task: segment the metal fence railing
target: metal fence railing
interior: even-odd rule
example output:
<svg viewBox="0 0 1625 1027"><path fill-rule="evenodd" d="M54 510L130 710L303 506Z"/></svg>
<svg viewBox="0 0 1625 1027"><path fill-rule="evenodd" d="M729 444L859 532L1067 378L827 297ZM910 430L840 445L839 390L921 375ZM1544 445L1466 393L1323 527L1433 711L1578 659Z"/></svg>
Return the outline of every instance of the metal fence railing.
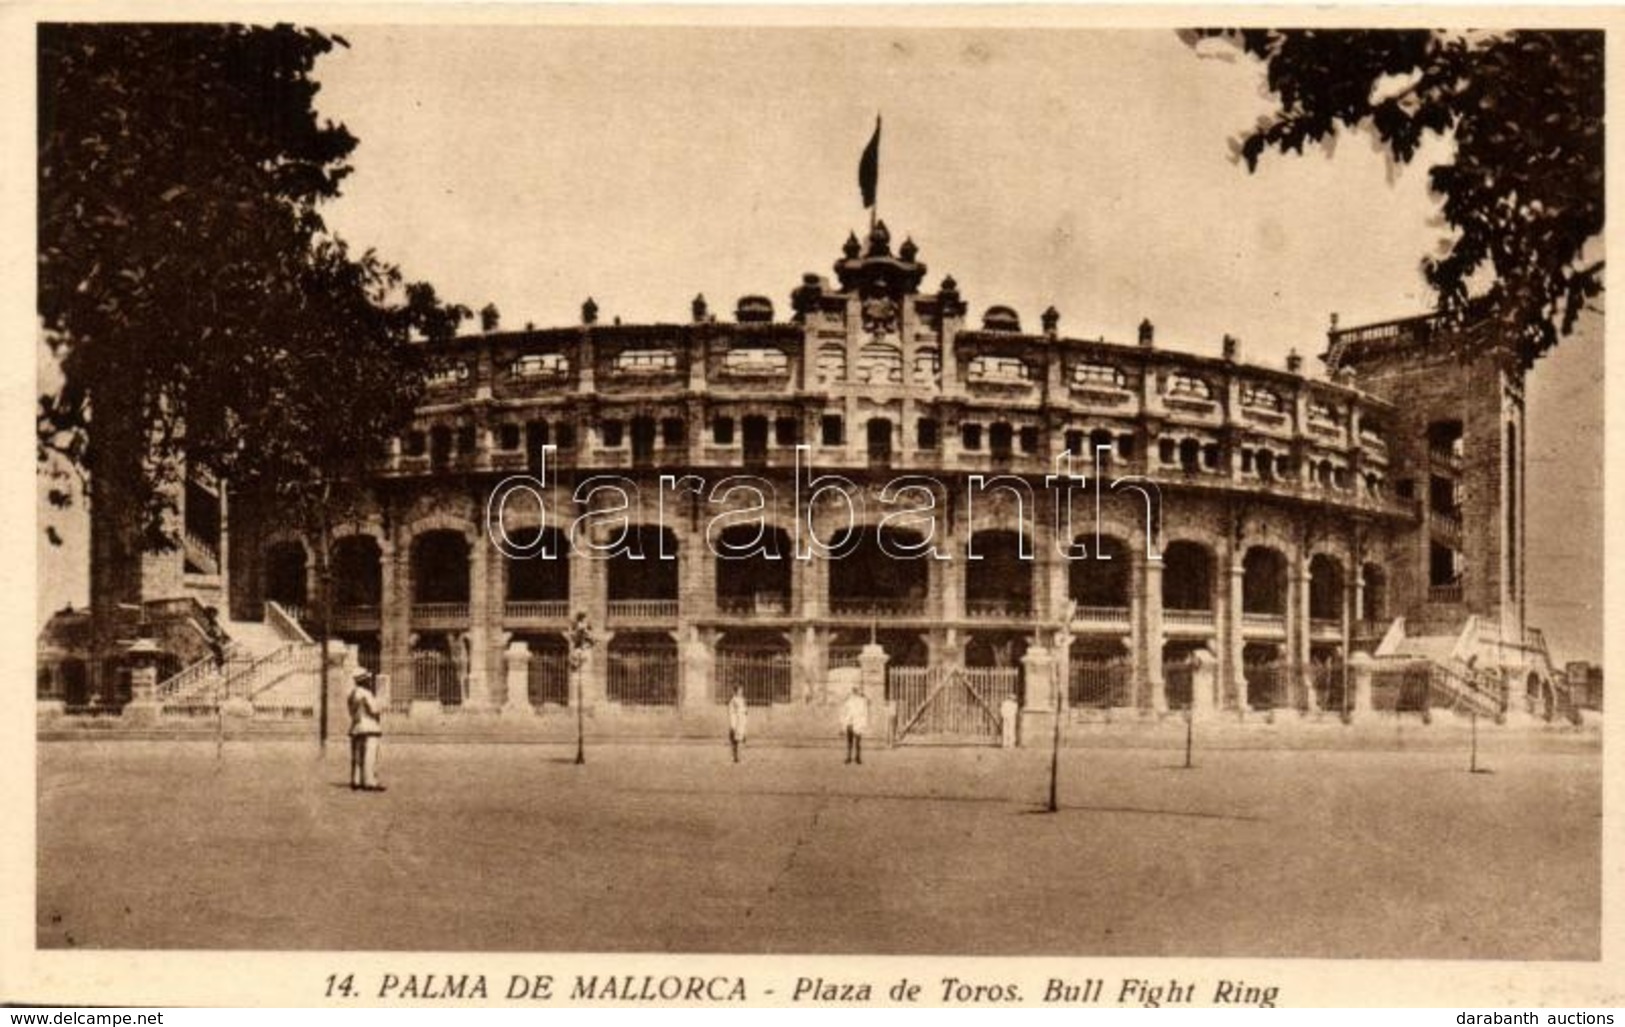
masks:
<svg viewBox="0 0 1625 1027"><path fill-rule="evenodd" d="M1068 702L1070 706L1094 708L1127 707L1133 705L1132 670L1130 662L1125 659L1108 659L1110 660L1074 661L1069 668Z"/></svg>
<svg viewBox="0 0 1625 1027"><path fill-rule="evenodd" d="M650 649L612 652L607 655L607 698L611 702L634 706L675 706L678 699L679 666L676 650Z"/></svg>
<svg viewBox="0 0 1625 1027"><path fill-rule="evenodd" d="M736 687L742 689L748 705L767 705L790 702L792 695L792 659L788 652L723 652L716 655L714 700L723 704L730 700Z"/></svg>
<svg viewBox="0 0 1625 1027"><path fill-rule="evenodd" d="M1197 664L1194 659L1183 659L1164 663L1164 694L1168 709L1183 710L1191 707L1194 693L1194 674Z"/></svg>

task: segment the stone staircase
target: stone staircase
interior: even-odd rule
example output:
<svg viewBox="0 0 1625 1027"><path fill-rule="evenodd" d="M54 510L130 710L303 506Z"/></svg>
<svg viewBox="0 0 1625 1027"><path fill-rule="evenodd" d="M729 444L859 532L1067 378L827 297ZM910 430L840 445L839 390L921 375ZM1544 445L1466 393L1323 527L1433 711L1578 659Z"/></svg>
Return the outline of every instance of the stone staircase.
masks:
<svg viewBox="0 0 1625 1027"><path fill-rule="evenodd" d="M319 649L288 612L268 602L264 622L227 620L220 624L228 639L223 662L210 655L196 661L157 685L157 697L166 715L213 715L234 704L242 713L266 712L282 716L310 716L315 706L320 660Z"/></svg>
<svg viewBox="0 0 1625 1027"><path fill-rule="evenodd" d="M1377 660L1427 665L1432 694L1448 698L1450 707L1459 712L1505 718L1508 712L1524 710L1518 699L1526 691L1521 684L1533 674L1554 696L1549 708L1536 710L1531 702L1526 712L1549 718L1558 714L1578 724L1580 717L1569 690L1557 671L1541 631L1527 628L1522 638L1506 638L1496 625L1470 615L1457 625L1425 624L1416 634L1407 634L1405 618L1399 618L1375 653Z"/></svg>

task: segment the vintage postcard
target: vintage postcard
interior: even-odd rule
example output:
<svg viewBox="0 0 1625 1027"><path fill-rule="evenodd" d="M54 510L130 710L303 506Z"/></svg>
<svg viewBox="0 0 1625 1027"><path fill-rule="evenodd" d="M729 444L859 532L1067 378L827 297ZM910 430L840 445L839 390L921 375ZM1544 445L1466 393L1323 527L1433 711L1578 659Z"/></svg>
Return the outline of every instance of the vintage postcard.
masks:
<svg viewBox="0 0 1625 1027"><path fill-rule="evenodd" d="M685 8L343 4L277 7L10 6L0 12L7 60L7 325L34 350L5 380L9 409L34 412L35 452L9 448L13 653L34 655L35 693L8 689L3 1001L50 1004L978 1007L1621 1006L1619 768L1606 769L1613 560L1605 255L1614 11L1517 8Z"/></svg>

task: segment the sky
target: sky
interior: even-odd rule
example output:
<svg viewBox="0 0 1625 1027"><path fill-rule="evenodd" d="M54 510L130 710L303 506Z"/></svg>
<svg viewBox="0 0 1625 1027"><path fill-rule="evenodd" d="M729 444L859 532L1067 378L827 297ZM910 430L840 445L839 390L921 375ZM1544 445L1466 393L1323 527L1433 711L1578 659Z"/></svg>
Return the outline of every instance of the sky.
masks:
<svg viewBox="0 0 1625 1027"><path fill-rule="evenodd" d="M1064 334L1130 342L1142 317L1156 323L1158 345L1215 355L1225 334L1238 336L1246 361L1280 366L1289 350L1318 355L1333 311L1345 326L1423 312L1431 301L1418 267L1447 240L1424 170L1449 148L1431 143L1412 166L1393 167L1358 133L1297 158L1267 157L1253 175L1232 159L1232 142L1270 108L1256 63L1194 53L1171 32L990 29L331 25L351 44L320 61L318 109L361 139L343 195L325 211L331 229L474 309L495 302L505 326L574 324L589 294L606 320L682 322L697 292L727 317L741 294L767 294L782 315L803 272L829 273L847 233L867 224L856 181L857 159L882 115L878 208L896 240L912 236L928 268L927 290L951 272L975 315L994 304L1014 306L1028 329L1054 304ZM1531 617L1570 658L1601 655L1601 326L1592 324L1540 366L1530 383ZM83 591L82 573L62 551L42 554L41 614Z"/></svg>

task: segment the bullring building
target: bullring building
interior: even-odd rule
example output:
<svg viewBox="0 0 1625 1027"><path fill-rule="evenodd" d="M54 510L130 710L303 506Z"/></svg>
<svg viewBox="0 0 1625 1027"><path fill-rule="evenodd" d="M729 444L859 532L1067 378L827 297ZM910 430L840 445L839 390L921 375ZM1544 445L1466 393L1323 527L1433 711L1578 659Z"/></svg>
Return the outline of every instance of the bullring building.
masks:
<svg viewBox="0 0 1625 1027"><path fill-rule="evenodd" d="M1172 711L1358 718L1445 704L1489 714L1544 712L1560 701L1540 634L1525 623L1523 376L1493 345L1464 360L1433 317L1330 329L1320 378L1294 353L1281 368L1250 364L1230 337L1216 359L1164 348L1149 320L1127 342L1069 337L1053 307L1031 324L1004 305L973 314L953 277L929 278L912 239L895 244L883 222L845 242L830 277L807 273L782 307L764 296L741 297L728 317L699 298L673 324L606 324L588 299L575 326L484 331L433 344L431 383L414 422L367 485L364 508L339 528L333 550L331 626L359 661L387 676L390 705L410 717L554 719L583 702L603 726L623 720L648 729L713 717L736 686L772 713L823 709L858 681L870 685L893 738L990 735L1003 697L1013 692L1029 720L1061 708L1075 718L1156 717ZM121 578L152 609L183 618L217 605L240 671L209 669L195 650L167 652L155 699L177 714L230 694L267 708L309 704L304 674L263 669L308 644L319 594L314 550L272 506L199 480L185 490L186 546ZM40 683L66 709L120 701L117 668L78 666L66 645ZM566 631L581 613L598 643L573 677ZM499 506L504 536L521 555L502 551L489 528Z"/></svg>

